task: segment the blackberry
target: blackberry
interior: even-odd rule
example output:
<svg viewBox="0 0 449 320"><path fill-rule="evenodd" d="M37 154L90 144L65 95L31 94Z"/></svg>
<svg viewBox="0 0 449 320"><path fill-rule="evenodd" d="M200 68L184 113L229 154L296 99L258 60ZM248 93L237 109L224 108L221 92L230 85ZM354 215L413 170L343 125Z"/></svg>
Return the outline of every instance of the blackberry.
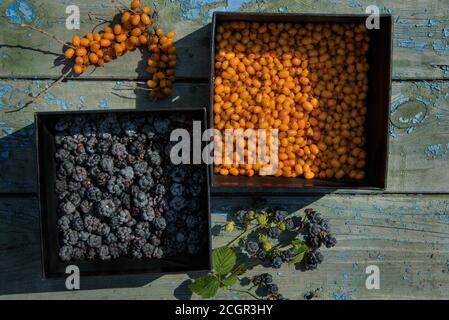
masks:
<svg viewBox="0 0 449 320"><path fill-rule="evenodd" d="M318 264L319 264L323 261L323 257L319 249L315 249L308 252L306 254L302 262L302 268L305 270L313 270L317 268Z"/></svg>
<svg viewBox="0 0 449 320"><path fill-rule="evenodd" d="M88 158L88 155L85 153L81 153L75 156L75 160L76 164L80 165L82 165L80 166L85 165L86 162Z"/></svg>
<svg viewBox="0 0 449 320"><path fill-rule="evenodd" d="M118 240L117 236L115 234L111 233L107 234L104 238L104 243L109 244L116 243Z"/></svg>
<svg viewBox="0 0 449 320"><path fill-rule="evenodd" d="M71 220L69 215L64 215L58 219L58 226L60 230L65 231L63 230L68 230L70 228Z"/></svg>
<svg viewBox="0 0 449 320"><path fill-rule="evenodd" d="M245 210L239 210L234 214L235 220L239 223L244 223L245 219L246 221L247 215L247 211Z"/></svg>
<svg viewBox="0 0 449 320"><path fill-rule="evenodd" d="M161 243L161 239L155 235L152 235L149 240L150 243L155 246L159 246Z"/></svg>
<svg viewBox="0 0 449 320"><path fill-rule="evenodd" d="M254 255L258 252L259 248L259 244L257 242L253 241L248 241L247 246L246 244L246 249L249 255Z"/></svg>
<svg viewBox="0 0 449 320"><path fill-rule="evenodd" d="M57 121L55 125L55 130L59 132L62 132L66 130L70 127L71 123L71 121L70 117L63 117Z"/></svg>
<svg viewBox="0 0 449 320"><path fill-rule="evenodd" d="M95 137L91 137L85 144L85 148L87 153L91 154L95 153L96 149L96 145L98 141Z"/></svg>
<svg viewBox="0 0 449 320"><path fill-rule="evenodd" d="M281 232L281 230L279 228L275 227L270 227L268 230L268 236L274 239L276 239L280 236Z"/></svg>
<svg viewBox="0 0 449 320"><path fill-rule="evenodd" d="M156 151L149 150L147 154L147 159L150 164L154 166L160 166L162 161L162 160L158 152Z"/></svg>
<svg viewBox="0 0 449 320"><path fill-rule="evenodd" d="M63 149L58 149L55 154L55 157L56 161L61 162L65 162L69 160L70 156L70 152L68 150L61 148Z"/></svg>
<svg viewBox="0 0 449 320"><path fill-rule="evenodd" d="M148 205L148 198L145 192L140 192L134 196L133 203L135 207L139 208L143 208Z"/></svg>
<svg viewBox="0 0 449 320"><path fill-rule="evenodd" d="M97 229L96 228L96 233L101 236L107 236L110 232L110 228L108 224L104 223L100 223Z"/></svg>
<svg viewBox="0 0 449 320"><path fill-rule="evenodd" d="M132 180L134 177L134 171L132 167L128 166L123 169L120 170L120 174L124 179L128 180Z"/></svg>
<svg viewBox="0 0 449 320"><path fill-rule="evenodd" d="M94 249L96 248L88 248L86 252L86 259L89 260L94 260L96 258L97 254L96 250Z"/></svg>
<svg viewBox="0 0 449 320"><path fill-rule="evenodd" d="M134 232L137 236L145 239L149 238L151 234L150 229L150 224L147 222L138 222L135 227Z"/></svg>
<svg viewBox="0 0 449 320"><path fill-rule="evenodd" d="M77 247L74 247L72 251L72 260L79 261L85 260L85 250L82 249Z"/></svg>
<svg viewBox="0 0 449 320"><path fill-rule="evenodd" d="M276 210L274 216L275 221L278 222L284 222L288 215L288 212L286 211L280 210Z"/></svg>
<svg viewBox="0 0 449 320"><path fill-rule="evenodd" d="M137 127L135 122L131 121L127 121L122 124L122 128L126 136L131 137L133 137L137 135Z"/></svg>
<svg viewBox="0 0 449 320"><path fill-rule="evenodd" d="M101 223L99 219L91 215L86 215L84 218L84 224L87 231L92 232L96 231Z"/></svg>
<svg viewBox="0 0 449 320"><path fill-rule="evenodd" d="M118 244L116 243L112 243L110 244L109 245L109 253L112 259L116 259L120 257L120 249Z"/></svg>
<svg viewBox="0 0 449 320"><path fill-rule="evenodd" d="M116 234L118 238L121 242L130 242L132 239L132 229L128 227L119 227L117 230Z"/></svg>
<svg viewBox="0 0 449 320"><path fill-rule="evenodd" d="M102 158L100 162L100 166L103 171L109 173L113 173L114 169L114 163L113 159L108 156L106 156Z"/></svg>
<svg viewBox="0 0 449 320"><path fill-rule="evenodd" d="M275 284L271 283L267 285L266 288L269 295L278 294L279 290L278 286Z"/></svg>
<svg viewBox="0 0 449 320"><path fill-rule="evenodd" d="M122 255L127 255L129 252L129 242L121 242L117 243L117 246L120 251Z"/></svg>
<svg viewBox="0 0 449 320"><path fill-rule="evenodd" d="M130 212L128 210L124 209L125 210L120 210L117 216L118 220L119 220L120 224L124 224L128 222L132 219Z"/></svg>
<svg viewBox="0 0 449 320"><path fill-rule="evenodd" d="M141 159L144 158L145 154L145 147L143 143L138 140L134 140L129 146L129 153Z"/></svg>
<svg viewBox="0 0 449 320"><path fill-rule="evenodd" d="M284 224L285 222L285 227L287 231L294 231L296 228L296 226L292 218L287 218L286 220L285 218Z"/></svg>
<svg viewBox="0 0 449 320"><path fill-rule="evenodd" d="M198 197L201 193L202 190L200 185L193 184L191 185L190 185L188 189L190 196L194 197Z"/></svg>
<svg viewBox="0 0 449 320"><path fill-rule="evenodd" d="M152 257L155 250L155 246L149 243L146 243L142 246L141 251L142 253L144 258L149 259Z"/></svg>
<svg viewBox="0 0 449 320"><path fill-rule="evenodd" d="M165 187L162 184L158 184L156 187L154 192L156 196L161 196L165 195L166 191Z"/></svg>
<svg viewBox="0 0 449 320"><path fill-rule="evenodd" d="M264 273L253 277L251 281L254 285L259 286L267 286L268 284L272 284L273 281L272 276L272 275L267 273Z"/></svg>
<svg viewBox="0 0 449 320"><path fill-rule="evenodd" d="M152 177L153 175L154 179L159 180L163 175L164 174L162 168L160 167L154 167L152 173Z"/></svg>
<svg viewBox="0 0 449 320"><path fill-rule="evenodd" d="M86 195L89 200L93 202L97 202L101 200L102 198L102 193L99 188L93 187L88 189Z"/></svg>
<svg viewBox="0 0 449 320"><path fill-rule="evenodd" d="M281 251L280 256L283 262L289 262L293 259L293 255L294 253L292 249L289 249Z"/></svg>
<svg viewBox="0 0 449 320"><path fill-rule="evenodd" d="M195 228L198 224L198 220L195 216L189 215L186 219L186 226L190 229L191 229Z"/></svg>
<svg viewBox="0 0 449 320"><path fill-rule="evenodd" d="M69 201L66 201L60 205L60 211L64 214L71 214L75 212L76 211L76 207Z"/></svg>
<svg viewBox="0 0 449 320"><path fill-rule="evenodd" d="M90 233L86 231L80 231L79 234L79 240L83 242L86 242L88 239L90 235ZM79 242L78 245L80 244Z"/></svg>
<svg viewBox="0 0 449 320"><path fill-rule="evenodd" d="M267 255L266 251L262 249L259 249L256 254L256 256L259 260L264 261L266 259Z"/></svg>
<svg viewBox="0 0 449 320"><path fill-rule="evenodd" d="M153 208L149 206L148 206L142 209L142 211L141 216L142 220L150 222L154 220L155 216L155 212Z"/></svg>
<svg viewBox="0 0 449 320"><path fill-rule="evenodd" d="M331 235L329 235L325 238L324 243L327 248L335 247L334 246L336 245L337 241L335 237Z"/></svg>
<svg viewBox="0 0 449 320"><path fill-rule="evenodd" d="M58 167L57 173L62 176L65 177L71 176L71 175L73 172L75 167L73 163L69 161L63 161Z"/></svg>
<svg viewBox="0 0 449 320"><path fill-rule="evenodd" d="M101 260L107 260L111 259L111 256L109 250L109 246L105 245L101 245L98 250L98 255Z"/></svg>
<svg viewBox="0 0 449 320"><path fill-rule="evenodd" d="M283 262L281 257L277 256L273 257L273 258L271 262L271 266L276 269L280 268L281 267Z"/></svg>
<svg viewBox="0 0 449 320"><path fill-rule="evenodd" d="M78 192L81 188L82 187L80 182L74 181L70 181L67 185L67 187L68 191L73 192Z"/></svg>
<svg viewBox="0 0 449 320"><path fill-rule="evenodd" d="M111 150L112 155L117 159L122 160L126 158L127 154L126 148L123 144L116 142L115 141L112 145Z"/></svg>
<svg viewBox="0 0 449 320"><path fill-rule="evenodd" d="M178 232L176 235L176 238L175 238L177 242L184 242L186 240L185 236L182 232Z"/></svg>
<svg viewBox="0 0 449 320"><path fill-rule="evenodd" d="M165 218L161 217L160 217L153 219L153 224L157 230L165 230L166 227L166 225L167 227Z"/></svg>
<svg viewBox="0 0 449 320"><path fill-rule="evenodd" d="M79 237L79 236L78 232L74 230L69 229L63 231L63 243L67 245L72 245L72 246L77 244Z"/></svg>
<svg viewBox="0 0 449 320"><path fill-rule="evenodd" d="M84 223L81 217L79 216L77 216L73 218L71 222L71 225L74 230L79 232L84 230Z"/></svg>
<svg viewBox="0 0 449 320"><path fill-rule="evenodd" d="M72 177L75 181L80 182L86 179L87 177L87 172L85 168L78 166L76 166L73 172Z"/></svg>
<svg viewBox="0 0 449 320"><path fill-rule="evenodd" d="M61 247L59 251L59 256L62 261L70 261L72 257L73 249L73 247L69 245L65 245Z"/></svg>
<svg viewBox="0 0 449 320"><path fill-rule="evenodd" d="M97 152L101 154L105 154L108 153L110 146L111 148L111 144L110 142L106 140L103 140L99 142L98 143L96 146Z"/></svg>
<svg viewBox="0 0 449 320"><path fill-rule="evenodd" d="M101 236L91 234L87 240L87 244L92 248L100 248L102 244L102 240Z"/></svg>
<svg viewBox="0 0 449 320"><path fill-rule="evenodd" d="M169 132L170 128L170 120L166 119L164 119L158 118L160 119L155 120L153 124L154 127L157 133L163 134Z"/></svg>
<svg viewBox="0 0 449 320"><path fill-rule="evenodd" d="M81 202L81 198L79 194L74 192L75 193L71 193L67 198L68 201L72 203L75 207L79 206Z"/></svg>
<svg viewBox="0 0 449 320"><path fill-rule="evenodd" d="M164 257L164 253L162 248L158 247L154 247L156 248L154 249L152 257L156 259L162 259Z"/></svg>
<svg viewBox="0 0 449 320"><path fill-rule="evenodd" d="M68 195L69 197L70 193L67 191L64 191L60 192L58 195L57 193L57 197L59 201L60 202L61 202L67 198Z"/></svg>
<svg viewBox="0 0 449 320"><path fill-rule="evenodd" d="M86 200L83 200L80 204L78 208L82 213L86 214L90 212L91 212L92 208L92 203Z"/></svg>
<svg viewBox="0 0 449 320"><path fill-rule="evenodd" d="M140 162L136 162L133 166L134 172L136 176L141 177L145 175L147 172L148 174L150 170L146 161L138 161Z"/></svg>
<svg viewBox="0 0 449 320"><path fill-rule="evenodd" d="M114 214L116 209L115 206L114 202L112 200L106 199L107 200L102 200L98 203L97 204L97 211L99 215L110 218Z"/></svg>
<svg viewBox="0 0 449 320"><path fill-rule="evenodd" d="M112 194L121 195L125 189L126 188L125 184L123 180L119 178L112 178L107 184L107 188L108 192Z"/></svg>

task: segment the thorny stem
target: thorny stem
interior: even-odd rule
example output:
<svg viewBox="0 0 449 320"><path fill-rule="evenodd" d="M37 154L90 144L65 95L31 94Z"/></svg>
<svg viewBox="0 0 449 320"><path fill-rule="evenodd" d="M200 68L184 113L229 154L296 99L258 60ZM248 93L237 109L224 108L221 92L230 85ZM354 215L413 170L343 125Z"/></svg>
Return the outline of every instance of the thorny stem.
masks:
<svg viewBox="0 0 449 320"><path fill-rule="evenodd" d="M35 96L31 96L31 100L26 103L21 107L17 109L9 111L4 112L6 113L11 113L20 111L27 107L33 103L49 91L51 88L60 83L69 76L69 75L72 71L71 67L69 70L45 89L40 92Z"/></svg>
<svg viewBox="0 0 449 320"><path fill-rule="evenodd" d="M251 227L242 232L242 233L232 240L225 246L229 247L231 246L236 242L240 240L240 239L244 237L251 232L258 229L259 228L263 226L264 225L257 225L252 227Z"/></svg>
<svg viewBox="0 0 449 320"><path fill-rule="evenodd" d="M229 288L230 289L226 289L232 292L244 293L249 295L255 299L258 300L264 300L260 298L256 295L248 290L233 289Z"/></svg>
<svg viewBox="0 0 449 320"><path fill-rule="evenodd" d="M65 41L62 40L58 38L54 35L31 24L23 23L21 23L20 26L23 27L29 28L36 31L48 36L52 38L65 46L71 47L71 48L75 49L77 48L70 44L69 44Z"/></svg>

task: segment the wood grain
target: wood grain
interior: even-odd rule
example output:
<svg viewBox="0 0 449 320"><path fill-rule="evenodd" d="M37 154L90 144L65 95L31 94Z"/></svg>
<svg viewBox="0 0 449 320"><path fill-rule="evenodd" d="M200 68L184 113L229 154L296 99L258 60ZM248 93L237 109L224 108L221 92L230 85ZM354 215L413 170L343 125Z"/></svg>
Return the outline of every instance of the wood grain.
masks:
<svg viewBox="0 0 449 320"><path fill-rule="evenodd" d="M405 2L401 0L388 1L380 0L275 0L266 1L248 0L222 1L218 0L198 1L165 1L158 1L159 25L166 29L173 29L177 34L178 60L177 77L189 79L207 79L209 74L210 18L213 10L307 13L351 13L364 14L367 5L377 5L381 13L392 13L395 17L393 78L398 79L449 79L449 60L448 50L449 24L446 0L423 1L415 0ZM0 33L0 77L28 78L37 77L41 78L58 77L61 73L61 66L58 57L63 52L60 44L42 34L22 28L16 23L11 23L12 17L6 13L6 9L15 0L5 0L0 6L0 28L9 31ZM46 1L26 0L33 8L30 20L39 27L65 41L70 39L75 34L85 34L102 21L109 20L118 13L118 2L113 0L95 1L81 0L77 1L81 15L80 30L68 30L65 26L65 7L71 3L64 1ZM143 65L142 53L138 51L128 54L102 68L97 69L94 74L82 77L101 79L138 79L147 78Z"/></svg>
<svg viewBox="0 0 449 320"><path fill-rule="evenodd" d="M27 94L44 88L48 81L0 81L0 92L8 91L0 99L0 193L36 192L33 123L34 111L51 111L110 108L150 108L154 106L171 106L204 107L208 105L208 85L180 83L176 84L174 94L167 100L156 102L150 100L146 91L117 91L113 88L126 88L138 86L133 82L99 81L70 81L54 88L50 93L30 107L15 113L7 113L28 99ZM431 82L422 81L418 82L393 82L388 185L387 192L397 192L440 193L449 191L449 83L437 81ZM120 98L117 94L124 95L129 98Z"/></svg>
<svg viewBox="0 0 449 320"><path fill-rule="evenodd" d="M449 218L447 211L449 200L447 196L430 195L424 196L413 195L405 196L395 195L359 196L327 195L320 197L269 197L265 200L273 206L280 206L292 213L301 214L303 208L312 207L318 209L329 220L338 241L336 248L323 249L325 261L316 271L301 272L288 265L271 272L284 295L292 299L302 299L305 292L320 288L318 299L438 299L449 298L449 282L447 261L449 252ZM40 280L40 248L37 201L34 197L0 197L0 299L181 299L191 298L187 285L189 281L189 275L142 275L81 278L81 291L66 292L63 280ZM226 219L226 214L245 203L250 206L256 203L260 204L260 199L213 197L212 202L212 219L214 225L222 224ZM366 290L365 285L365 270L368 265L377 265L380 269L380 290ZM215 247L223 244L236 234L227 235L222 231L212 239ZM217 298L248 298L232 294L222 293ZM259 266L249 272L250 277L263 271Z"/></svg>

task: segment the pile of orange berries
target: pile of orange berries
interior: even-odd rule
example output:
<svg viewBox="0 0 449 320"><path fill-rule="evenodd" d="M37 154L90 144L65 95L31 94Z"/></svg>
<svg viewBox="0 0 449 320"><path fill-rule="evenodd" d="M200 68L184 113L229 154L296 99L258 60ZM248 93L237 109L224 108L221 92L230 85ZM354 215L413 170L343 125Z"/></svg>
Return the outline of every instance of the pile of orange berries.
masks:
<svg viewBox="0 0 449 320"><path fill-rule="evenodd" d="M89 32L82 38L76 35L72 39L72 46L65 50L65 57L68 59L73 59L73 72L76 74L81 74L85 72L90 65L101 66L117 57L122 55L128 51L132 51L141 46L148 46L149 50L158 49L150 52L154 55L159 55L162 49L170 55L165 64L158 63L152 68L147 69L152 75L154 80L156 73L158 81L155 86L152 82L147 84L151 90L150 96L159 97L171 94L171 87L174 80L174 70L176 63L176 50L173 43L174 33L169 31L166 36L161 30L154 26L152 18L153 14L150 7L146 6L141 7L140 0L132 0L130 8L123 11L120 17L120 23L108 26L98 33ZM165 55L158 58L166 60ZM159 45L154 48L154 44Z"/></svg>
<svg viewBox="0 0 449 320"><path fill-rule="evenodd" d="M368 88L367 72L369 68L366 56L369 45L369 38L364 24L314 24L226 22L217 27L214 88L214 124L217 129L278 129L279 142L275 176L314 178L340 178L364 179L366 159L364 126L367 109L365 101ZM234 162L230 164L215 162L214 173L224 175L248 175L260 174L260 169L274 164L252 163L239 164L235 161L238 155L234 153ZM254 141L245 140L244 153L245 161L253 148L249 148ZM225 149L223 144L218 149Z"/></svg>

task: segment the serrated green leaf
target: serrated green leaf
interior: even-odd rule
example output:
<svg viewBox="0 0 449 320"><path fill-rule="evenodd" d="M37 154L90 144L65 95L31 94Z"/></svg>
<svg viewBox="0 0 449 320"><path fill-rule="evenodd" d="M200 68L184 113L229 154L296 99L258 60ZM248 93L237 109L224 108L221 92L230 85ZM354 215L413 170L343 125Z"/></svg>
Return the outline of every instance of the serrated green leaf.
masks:
<svg viewBox="0 0 449 320"><path fill-rule="evenodd" d="M231 248L227 247L221 247L213 250L212 255L212 261L213 269L216 273L221 275L225 275L231 272L234 267L236 263L236 256L234 252Z"/></svg>
<svg viewBox="0 0 449 320"><path fill-rule="evenodd" d="M292 263L295 264L300 263L303 259L305 255L305 252L301 253L300 253L294 256L293 260L292 258Z"/></svg>
<svg viewBox="0 0 449 320"><path fill-rule="evenodd" d="M196 279L193 283L189 285L189 287L192 291L193 292L200 296L204 299L210 298L216 295L220 285L220 283L216 277L210 274Z"/></svg>
<svg viewBox="0 0 449 320"><path fill-rule="evenodd" d="M230 276L222 280L222 285L227 286L225 287L230 287L234 285L237 281L238 280L237 276L233 275Z"/></svg>
<svg viewBox="0 0 449 320"><path fill-rule="evenodd" d="M294 248L297 247L304 245L304 241L297 239L295 239L291 241L291 244Z"/></svg>

